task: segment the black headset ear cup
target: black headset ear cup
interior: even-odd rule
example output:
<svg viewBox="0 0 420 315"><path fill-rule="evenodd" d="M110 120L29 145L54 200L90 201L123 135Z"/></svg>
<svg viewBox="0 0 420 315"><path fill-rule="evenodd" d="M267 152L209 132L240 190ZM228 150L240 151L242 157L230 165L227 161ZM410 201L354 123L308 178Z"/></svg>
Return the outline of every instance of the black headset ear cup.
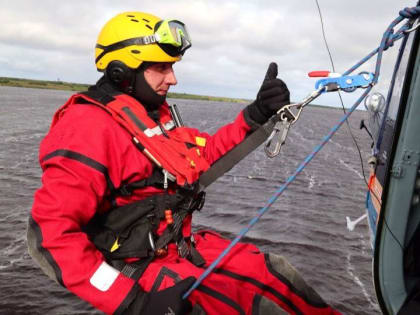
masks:
<svg viewBox="0 0 420 315"><path fill-rule="evenodd" d="M124 64L123 62L119 61L113 61L107 66L106 70L106 74L109 79L114 83L116 84L120 84L123 82L127 81L131 81L133 71Z"/></svg>

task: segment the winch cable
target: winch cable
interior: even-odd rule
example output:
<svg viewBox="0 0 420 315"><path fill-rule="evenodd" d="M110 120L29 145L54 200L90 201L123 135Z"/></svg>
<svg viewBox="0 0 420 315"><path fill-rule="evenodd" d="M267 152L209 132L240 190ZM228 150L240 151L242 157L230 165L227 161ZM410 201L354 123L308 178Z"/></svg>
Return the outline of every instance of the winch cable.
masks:
<svg viewBox="0 0 420 315"><path fill-rule="evenodd" d="M380 199L374 191L370 187L366 177L364 166L363 159L360 148L352 132L348 121L346 121L350 134L356 147L357 148L364 182L369 191L377 201L380 206L382 203ZM324 27L323 18L321 12L320 6L317 0L315 0L318 10L320 18L323 37L326 48L328 53L332 68L333 72L336 72L333 60L326 37ZM402 56L397 57L397 62L394 71L392 82L391 82L389 91L392 91L395 81L396 70L398 69L400 61ZM390 233L402 249L404 249L400 242L394 234L388 224L385 217L384 222L386 226ZM338 93L343 111L345 114L346 112L340 91L339 90ZM408 37L405 35L402 45L401 43L400 54L401 56L402 51ZM387 107L389 106L390 96L387 97L388 102ZM384 119L386 117L384 114Z"/></svg>
<svg viewBox="0 0 420 315"><path fill-rule="evenodd" d="M391 81L390 86L388 90L387 101L383 117L383 120L385 120L387 116L389 109L392 93L395 83L397 72L399 68L400 63L402 59L402 55L408 39L408 36L404 36L400 47L398 56L397 56ZM347 124L349 128L349 131L358 150L364 181L370 193L376 200L381 207L382 201L378 196L371 188L366 178L364 167L363 159L357 142L350 128L348 121L347 120ZM323 20L318 0L315 0L317 5L321 21L322 31L325 44L328 52L332 67L332 68L335 73L334 65L325 34ZM406 18L414 19L418 13L418 8L407 8L400 11L400 15ZM376 142L374 150L375 150L374 154L377 154L383 137L384 128L384 124L382 121L377 144ZM388 224L385 216L384 221L386 227L394 239L402 250L404 250L404 247L401 242L396 236L391 229ZM343 110L345 114L345 111L343 101L339 90L338 92ZM390 47L393 43L384 49L385 50Z"/></svg>
<svg viewBox="0 0 420 315"><path fill-rule="evenodd" d="M399 51L396 61L390 85L388 90L387 101L385 108L383 119L386 119L390 104L392 93L395 83L397 73L402 57L402 55L408 39L408 36L404 36ZM368 182L366 177L362 155L358 144L353 134L350 126L348 121L346 121L350 134L356 147L357 148L364 182L369 192L376 200L381 207L382 202L375 192L371 188ZM320 7L318 0L315 0L317 6L321 24L323 38L329 57L333 72L336 72L332 56L326 37L324 26L323 19ZM382 140L383 134L384 125L382 121L377 144L376 142L374 150L375 150L374 154L377 154ZM386 227L394 239L402 250L404 250L404 248L400 241L391 230L385 217L384 218L384 222ZM343 111L345 113L346 113L342 97L339 90L338 93ZM404 14L406 18L414 17L410 12L401 11L400 13Z"/></svg>
<svg viewBox="0 0 420 315"><path fill-rule="evenodd" d="M230 243L224 251L208 266L191 287L183 296L185 300L216 267L220 262L242 238L259 220L268 210L287 188L296 178L339 129L342 125L356 109L372 89L372 86L377 83L379 75L383 51L392 46L395 41L402 38L410 27L410 23L405 23L394 35L393 28L406 18L411 19L420 16L420 6L412 8L406 8L400 11L400 16L395 19L388 27L385 32L381 41L380 46L362 60L344 73L347 75L355 70L376 54L377 55L375 71L372 85L368 86L363 93L345 115L340 120L328 133L322 140L304 160L282 186L276 190L274 195L267 201L266 205L259 210L257 214L239 233ZM409 17L405 16L410 13Z"/></svg>
<svg viewBox="0 0 420 315"><path fill-rule="evenodd" d="M336 72L334 62L332 56L326 37L323 19L320 6L318 0L315 0L317 7L320 19L323 38L325 45L326 49L328 53L332 69L334 73ZM360 148L354 135L351 129L349 122L346 119L346 122L349 132L354 143L357 149L360 161L362 171L363 179L367 187L369 187L368 182L366 178L364 166L363 159ZM346 108L345 110L343 99L340 91L338 91L338 94L342 108L344 114L346 114Z"/></svg>

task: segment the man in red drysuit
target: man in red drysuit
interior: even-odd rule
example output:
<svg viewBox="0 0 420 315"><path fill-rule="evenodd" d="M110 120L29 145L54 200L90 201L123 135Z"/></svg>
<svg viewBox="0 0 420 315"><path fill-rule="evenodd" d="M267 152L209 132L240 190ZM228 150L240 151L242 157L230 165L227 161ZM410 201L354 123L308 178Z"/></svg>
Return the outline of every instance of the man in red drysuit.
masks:
<svg viewBox="0 0 420 315"><path fill-rule="evenodd" d="M277 76L277 65L272 62L255 101L249 105L230 123L222 127L212 136L180 125L171 113L165 100L169 87L177 83L172 66L192 44L184 24L176 20L162 20L152 15L139 12L126 12L116 16L106 24L99 35L96 47L96 67L105 75L88 91L74 95L56 112L49 132L41 144L39 160L43 171L41 188L36 192L28 229L28 244L30 253L46 274L72 292L107 314L312 314L336 314L281 256L261 252L252 244L237 244L215 271L185 300L182 296L200 274L227 246L229 242L210 230L191 234L191 212L202 207L205 198L197 186L198 179L212 164L238 144L249 134L290 101L288 88Z"/></svg>

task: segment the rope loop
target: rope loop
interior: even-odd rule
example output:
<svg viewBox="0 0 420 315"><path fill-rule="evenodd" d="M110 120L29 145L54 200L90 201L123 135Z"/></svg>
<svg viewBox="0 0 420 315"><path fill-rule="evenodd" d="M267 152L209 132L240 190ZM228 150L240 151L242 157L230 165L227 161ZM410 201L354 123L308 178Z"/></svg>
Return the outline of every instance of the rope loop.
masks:
<svg viewBox="0 0 420 315"><path fill-rule="evenodd" d="M417 7L410 7L412 8L407 7L402 10L400 10L399 15L403 17L404 18L411 19L418 18L420 15L420 6L415 6Z"/></svg>
<svg viewBox="0 0 420 315"><path fill-rule="evenodd" d="M392 29L388 32L387 37L385 41L385 44L383 49L384 51L388 49L388 48L393 46L394 44L393 36L394 32L394 30Z"/></svg>

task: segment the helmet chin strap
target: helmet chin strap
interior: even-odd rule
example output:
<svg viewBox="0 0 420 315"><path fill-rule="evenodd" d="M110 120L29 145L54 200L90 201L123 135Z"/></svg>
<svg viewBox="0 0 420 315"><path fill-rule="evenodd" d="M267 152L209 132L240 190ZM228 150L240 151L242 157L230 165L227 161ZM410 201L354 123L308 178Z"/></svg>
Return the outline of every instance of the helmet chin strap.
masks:
<svg viewBox="0 0 420 315"><path fill-rule="evenodd" d="M149 112L158 110L161 105L163 104L166 99L166 95L161 95L157 94L147 82L144 76L144 72L151 63L147 62L143 62L141 66L137 69L135 73L134 78L132 85L134 87L131 95L144 105L147 111Z"/></svg>
<svg viewBox="0 0 420 315"><path fill-rule="evenodd" d="M166 100L166 95L161 95L157 94L147 82L144 76L144 72L153 62L143 62L138 69L134 70L126 68L130 72L122 82L118 83L113 80L106 74L100 78L96 85L101 86L106 83L111 84L114 88L135 98L145 107L149 114L153 114L155 117L160 107Z"/></svg>

